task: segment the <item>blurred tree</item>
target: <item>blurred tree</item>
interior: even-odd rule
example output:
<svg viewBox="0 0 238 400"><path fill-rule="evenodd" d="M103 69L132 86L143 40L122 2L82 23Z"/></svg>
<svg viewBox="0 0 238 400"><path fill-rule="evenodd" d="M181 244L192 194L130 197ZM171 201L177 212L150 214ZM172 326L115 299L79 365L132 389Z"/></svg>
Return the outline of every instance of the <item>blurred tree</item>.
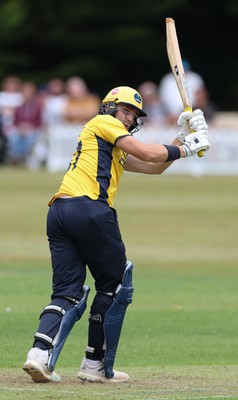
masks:
<svg viewBox="0 0 238 400"><path fill-rule="evenodd" d="M194 70L203 76L213 99L220 109L238 108L238 79L236 74L238 63L233 43L237 34L238 0L217 0L215 5L203 0L122 0L115 2L104 0L0 0L0 53L1 59L0 80L10 74L15 74L24 79L31 79L40 85L55 75L64 79L72 75L81 75L87 82L91 90L98 92L102 97L113 85L124 84L138 86L143 80L152 80L158 83L164 74L168 72L170 67L167 59L165 37L165 18L170 16L175 19L183 57L189 60Z"/></svg>

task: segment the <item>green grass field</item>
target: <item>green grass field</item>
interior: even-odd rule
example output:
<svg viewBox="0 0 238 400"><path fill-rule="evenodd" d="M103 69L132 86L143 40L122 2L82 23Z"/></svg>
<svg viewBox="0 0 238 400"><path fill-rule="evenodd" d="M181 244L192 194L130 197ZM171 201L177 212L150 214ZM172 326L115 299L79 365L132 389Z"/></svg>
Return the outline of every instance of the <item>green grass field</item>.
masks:
<svg viewBox="0 0 238 400"><path fill-rule="evenodd" d="M91 286L88 308L81 320L74 327L59 358L56 371L62 375L62 382L58 384L34 384L22 370L27 352L31 346L41 310L48 303L51 292L51 278L50 257L45 231L45 223L48 201L57 189L63 174L49 174L45 171L31 172L21 169L1 168L0 251L0 327L1 331L0 354L0 399L52 399L89 400L93 399L132 400L238 399L238 241L238 192L237 177L199 177L163 175L159 176L148 176L124 174L115 204L118 212L121 230L127 249L127 258L134 262L134 283L135 291L132 305L128 308L121 337L115 367L129 373L131 378L129 382L121 385L83 384L76 378L87 341L87 321L89 306L94 294L93 283L89 275L86 282Z"/></svg>

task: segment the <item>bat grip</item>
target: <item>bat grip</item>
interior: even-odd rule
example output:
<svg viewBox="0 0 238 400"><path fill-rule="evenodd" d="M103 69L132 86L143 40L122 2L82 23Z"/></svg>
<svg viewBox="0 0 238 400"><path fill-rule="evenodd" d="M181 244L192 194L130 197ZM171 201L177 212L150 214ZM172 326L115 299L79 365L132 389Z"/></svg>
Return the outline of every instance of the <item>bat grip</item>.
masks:
<svg viewBox="0 0 238 400"><path fill-rule="evenodd" d="M203 151L205 150L200 150L197 154L199 158L203 157L205 152ZM184 111L188 111L192 112L192 107L186 107L185 106ZM191 132L191 133L195 132L194 130L190 129L190 126L189 128Z"/></svg>

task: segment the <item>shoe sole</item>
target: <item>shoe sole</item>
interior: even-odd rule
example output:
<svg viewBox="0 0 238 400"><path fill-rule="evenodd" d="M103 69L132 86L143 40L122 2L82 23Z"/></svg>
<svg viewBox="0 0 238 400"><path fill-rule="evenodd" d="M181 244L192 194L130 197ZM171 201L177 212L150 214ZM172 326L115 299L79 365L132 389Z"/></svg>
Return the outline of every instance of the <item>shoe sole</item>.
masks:
<svg viewBox="0 0 238 400"><path fill-rule="evenodd" d="M42 368L38 363L33 361L29 361L24 364L23 369L28 375L30 375L33 381L39 383L54 382L58 382L61 380L60 376L54 373L47 375Z"/></svg>
<svg viewBox="0 0 238 400"><path fill-rule="evenodd" d="M80 380L84 381L100 383L124 383L128 381L129 377L130 376L123 378L112 378L100 377L93 375L88 374L80 372L79 372L77 376Z"/></svg>

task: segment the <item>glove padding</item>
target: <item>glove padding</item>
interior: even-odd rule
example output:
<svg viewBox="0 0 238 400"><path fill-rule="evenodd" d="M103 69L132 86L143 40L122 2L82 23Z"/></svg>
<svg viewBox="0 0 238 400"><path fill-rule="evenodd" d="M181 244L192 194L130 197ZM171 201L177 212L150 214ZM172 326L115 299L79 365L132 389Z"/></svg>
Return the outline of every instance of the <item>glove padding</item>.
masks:
<svg viewBox="0 0 238 400"><path fill-rule="evenodd" d="M192 112L188 111L182 112L179 117L177 123L181 128L181 129L177 136L181 143L185 143L184 142L185 137L193 131L197 132L203 130L204 134L208 135L208 127L205 120L203 113L200 109L197 109Z"/></svg>
<svg viewBox="0 0 238 400"><path fill-rule="evenodd" d="M196 154L201 150L207 151L210 149L211 145L208 140L207 134L207 130L200 130L200 131L192 133L188 135L184 138L184 143L182 146L185 152L185 157L188 157Z"/></svg>

